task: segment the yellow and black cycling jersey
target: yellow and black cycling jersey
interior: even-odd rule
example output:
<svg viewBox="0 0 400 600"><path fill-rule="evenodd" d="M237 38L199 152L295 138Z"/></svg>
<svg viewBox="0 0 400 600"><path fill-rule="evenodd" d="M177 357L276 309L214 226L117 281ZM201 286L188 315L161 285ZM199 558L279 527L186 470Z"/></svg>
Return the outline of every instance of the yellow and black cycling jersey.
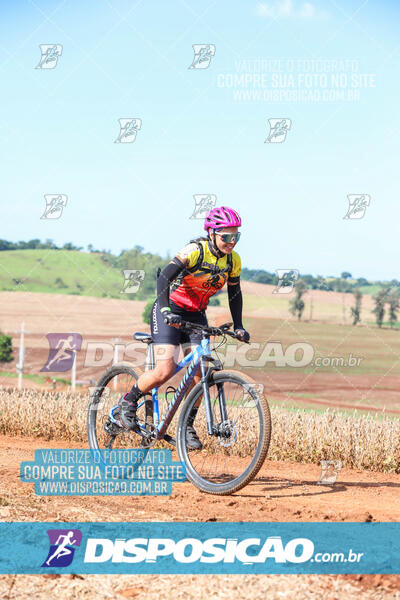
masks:
<svg viewBox="0 0 400 600"><path fill-rule="evenodd" d="M229 254L219 258L211 251L207 240L201 240L187 245L176 255L189 260L184 271L171 283L170 299L179 306L190 311L199 311L206 308L210 297L222 288L228 280L232 283L237 283L240 277L241 267L241 259L234 250L229 258ZM200 250L199 243L203 249L203 258L199 265Z"/></svg>

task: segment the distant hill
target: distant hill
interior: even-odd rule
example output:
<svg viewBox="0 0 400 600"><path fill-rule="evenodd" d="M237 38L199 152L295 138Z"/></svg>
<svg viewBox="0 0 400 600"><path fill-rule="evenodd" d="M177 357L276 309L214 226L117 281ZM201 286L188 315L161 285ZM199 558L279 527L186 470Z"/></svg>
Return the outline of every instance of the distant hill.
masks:
<svg viewBox="0 0 400 600"><path fill-rule="evenodd" d="M125 265L121 259L119 264L113 264L110 255L74 251L33 249L35 250L13 250L0 252L0 291L22 291L55 293L137 300L142 300L154 294L156 285L156 265L148 267L148 261L133 251L125 256ZM123 269L144 270L145 274L139 289L136 293L128 294L122 292L125 284Z"/></svg>
<svg viewBox="0 0 400 600"><path fill-rule="evenodd" d="M164 257L147 252L139 245L130 250L124 250L117 256L106 250L96 250L89 244L87 253L70 242L59 248L51 239L41 242L38 238L29 241L11 242L0 239L0 291L26 291L69 294L137 300L144 300L154 295L156 287L156 274L158 266L162 268L170 261L170 256ZM363 294L374 295L385 283L399 289L400 282L394 279L390 282L371 282L364 278L353 279L349 272L343 271L340 277L300 274L300 278L306 283L309 289L315 290L351 293L358 287ZM276 286L278 281L276 273L261 269L251 269L243 267L241 277L245 281ZM138 271L142 272L132 276L139 278L140 285L135 293L124 293L128 284L123 271Z"/></svg>

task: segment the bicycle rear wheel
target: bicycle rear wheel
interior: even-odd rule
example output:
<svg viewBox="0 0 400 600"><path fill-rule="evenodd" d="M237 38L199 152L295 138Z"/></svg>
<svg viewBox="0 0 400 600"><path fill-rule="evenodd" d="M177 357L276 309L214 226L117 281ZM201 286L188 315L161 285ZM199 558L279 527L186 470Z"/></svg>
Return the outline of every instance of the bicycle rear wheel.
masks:
<svg viewBox="0 0 400 600"><path fill-rule="evenodd" d="M121 363L112 366L103 373L96 385L92 390L89 404L87 420L87 432L90 449L120 449L142 447L146 445L140 435L120 427L110 419L110 412L114 407L114 417L118 418L118 409L115 409L122 395L130 391L137 380L139 375L131 366ZM147 396L139 400L139 405L137 413L138 422L150 430L153 424L153 406L151 397Z"/></svg>
<svg viewBox="0 0 400 600"><path fill-rule="evenodd" d="M268 403L259 389L258 385L248 381L241 375L223 371L213 373L209 380L209 389L211 409L214 425L219 432L216 436L208 434L203 398L203 384L197 384L189 395L182 409L178 425L177 438L177 445L180 459L185 462L188 479L203 492L220 495L231 494L242 488L252 480L260 469L268 452L271 434L271 418ZM189 451L186 444L186 432L189 417L194 406L198 401L202 401L194 423L196 431L203 445L203 449L198 451ZM220 400L219 388L223 393L224 401Z"/></svg>

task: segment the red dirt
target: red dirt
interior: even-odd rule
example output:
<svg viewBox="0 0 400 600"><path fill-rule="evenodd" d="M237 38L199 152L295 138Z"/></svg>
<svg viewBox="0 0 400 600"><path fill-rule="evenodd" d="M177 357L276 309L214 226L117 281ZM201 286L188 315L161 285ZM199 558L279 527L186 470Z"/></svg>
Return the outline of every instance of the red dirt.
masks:
<svg viewBox="0 0 400 600"><path fill-rule="evenodd" d="M57 497L42 498L34 495L33 484L21 483L19 477L20 461L34 460L34 450L38 448L64 448L66 443L35 438L0 436L0 494L11 503L0 508L0 516L18 520L23 517L38 521L71 518L71 509L76 520L108 520L215 521L382 521L400 521L400 506L398 501L400 485L400 475L378 473L358 470L342 469L338 480L334 486L316 486L321 469L316 465L285 462L267 461L254 481L234 495L223 497L204 495L189 482L174 484L172 495L167 497ZM86 447L81 444L69 443L68 448ZM27 498L32 499L33 505L26 502ZM174 451L174 461L178 457Z"/></svg>
<svg viewBox="0 0 400 600"><path fill-rule="evenodd" d="M319 466L295 463L266 461L256 480L233 496L221 497L203 495L189 483L175 484L171 497L35 497L32 484L21 483L19 476L20 461L33 460L35 448L65 447L65 443L47 442L42 439L0 436L0 519L10 521L213 521L396 521L400 520L399 490L400 475L374 473L343 468L335 486L317 486ZM1 329L13 334L13 348L17 348L19 340L14 330L19 327L23 315L27 330L27 372L38 374L48 356L47 332L75 331L84 334L84 341L109 341L118 336L125 343L132 342L132 331L147 331L140 318L145 303L62 295L1 292L0 296L2 307ZM262 372L248 368L247 373L264 384L267 397L281 403L300 404L379 410L386 404L388 412L398 413L398 395L400 376L358 375L342 377L327 373L309 375L266 369ZM362 589L383 589L394 595L400 588L400 575L345 575L332 578L324 575L329 589L333 580L348 580ZM83 358L78 357L78 379L97 378L105 367L83 369ZM212 306L208 312L210 322L228 321L226 310ZM52 389L50 382L42 386L24 378L24 387ZM264 286L248 283L254 293L272 293ZM16 380L0 376L0 385L16 385ZM372 388L383 397L376 403L368 394ZM15 360L6 369L15 372ZM338 300L333 294L328 297L336 304ZM63 377L63 373L55 373L55 377ZM311 393L318 397L304 397ZM76 443L68 446L79 447Z"/></svg>
<svg viewBox="0 0 400 600"><path fill-rule="evenodd" d="M232 496L219 497L206 495L200 492L189 482L174 484L172 496L138 497L49 497L35 496L33 485L20 482L20 462L34 460L34 451L38 448L65 448L65 442L47 442L40 438L33 438L0 436L0 519L10 521L174 521L227 522L231 521L290 522L324 522L400 521L400 506L398 502L400 483L400 475L375 473L344 468L334 486L322 486L316 485L320 472L319 467L314 465L284 462L266 461L256 480ZM378 588L389 591L400 590L400 575L346 575L335 577L348 580L364 589ZM68 447L77 448L83 445L69 443Z"/></svg>

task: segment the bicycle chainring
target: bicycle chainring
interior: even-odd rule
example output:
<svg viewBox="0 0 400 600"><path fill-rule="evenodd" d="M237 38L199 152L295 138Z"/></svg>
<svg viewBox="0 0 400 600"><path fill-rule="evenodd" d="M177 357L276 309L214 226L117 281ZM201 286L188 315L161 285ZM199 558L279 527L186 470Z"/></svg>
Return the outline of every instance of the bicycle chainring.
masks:
<svg viewBox="0 0 400 600"><path fill-rule="evenodd" d="M153 447L157 440L157 435L156 427L153 425L147 424L147 429L151 428L150 429L150 430L146 436L142 437L142 441L141 442L140 447L144 448L148 448Z"/></svg>

